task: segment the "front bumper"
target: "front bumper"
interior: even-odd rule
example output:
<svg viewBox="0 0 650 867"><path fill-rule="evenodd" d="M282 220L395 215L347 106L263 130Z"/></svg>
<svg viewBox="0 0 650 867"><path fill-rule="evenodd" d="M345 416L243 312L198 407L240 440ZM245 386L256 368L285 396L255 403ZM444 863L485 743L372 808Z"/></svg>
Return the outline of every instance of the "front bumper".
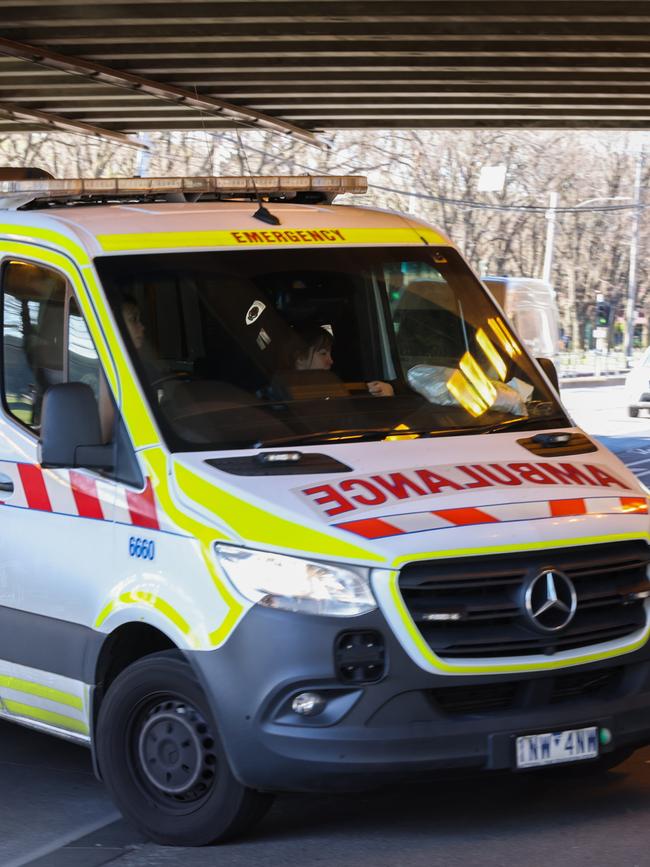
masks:
<svg viewBox="0 0 650 867"><path fill-rule="evenodd" d="M187 653L207 693L236 777L251 788L274 791L318 791L369 788L388 781L463 769L474 771L513 768L515 736L594 726L608 728L614 736L603 752L650 744L650 645L613 660L551 672L539 672L511 675L445 676L424 672L406 655L379 612L353 618L318 618L255 607L246 615L226 644L216 651ZM374 630L382 634L386 650L386 673L379 682L362 685L344 684L336 676L334 645L339 634L350 631ZM318 692L330 700L324 713L303 719L290 710L291 698L304 690Z"/></svg>

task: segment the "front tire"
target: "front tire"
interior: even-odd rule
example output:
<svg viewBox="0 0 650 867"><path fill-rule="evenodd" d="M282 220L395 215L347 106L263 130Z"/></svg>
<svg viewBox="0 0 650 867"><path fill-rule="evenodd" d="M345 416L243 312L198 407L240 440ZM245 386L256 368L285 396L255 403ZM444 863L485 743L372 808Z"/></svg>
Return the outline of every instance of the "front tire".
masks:
<svg viewBox="0 0 650 867"><path fill-rule="evenodd" d="M235 780L202 689L189 664L173 650L145 657L130 666L115 679L101 705L97 728L97 756L104 781L118 807L131 823L157 843L181 846L197 846L225 840L244 832L264 814L273 798L248 788Z"/></svg>
<svg viewBox="0 0 650 867"><path fill-rule="evenodd" d="M633 418L635 418L639 416L639 409L636 407L629 406L631 407L628 407L628 415Z"/></svg>

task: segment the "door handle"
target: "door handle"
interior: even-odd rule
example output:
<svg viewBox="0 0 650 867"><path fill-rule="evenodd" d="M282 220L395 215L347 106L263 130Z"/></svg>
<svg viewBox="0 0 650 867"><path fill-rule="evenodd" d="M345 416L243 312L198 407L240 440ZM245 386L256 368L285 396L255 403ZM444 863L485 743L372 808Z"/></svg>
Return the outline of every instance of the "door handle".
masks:
<svg viewBox="0 0 650 867"><path fill-rule="evenodd" d="M14 492L14 484L11 478L1 473L0 474L0 493L8 493L10 494Z"/></svg>

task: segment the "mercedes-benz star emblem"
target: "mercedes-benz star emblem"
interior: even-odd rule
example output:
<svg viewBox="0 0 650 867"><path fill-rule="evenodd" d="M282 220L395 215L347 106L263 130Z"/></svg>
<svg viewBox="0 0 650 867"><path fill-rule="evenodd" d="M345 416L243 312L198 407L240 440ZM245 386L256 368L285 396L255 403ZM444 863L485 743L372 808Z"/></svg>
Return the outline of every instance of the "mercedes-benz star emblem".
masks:
<svg viewBox="0 0 650 867"><path fill-rule="evenodd" d="M574 617L577 601L576 592L573 584L566 574L548 567L532 579L526 591L525 598L525 609L532 623L538 628L547 632L554 632L562 629L568 625Z"/></svg>

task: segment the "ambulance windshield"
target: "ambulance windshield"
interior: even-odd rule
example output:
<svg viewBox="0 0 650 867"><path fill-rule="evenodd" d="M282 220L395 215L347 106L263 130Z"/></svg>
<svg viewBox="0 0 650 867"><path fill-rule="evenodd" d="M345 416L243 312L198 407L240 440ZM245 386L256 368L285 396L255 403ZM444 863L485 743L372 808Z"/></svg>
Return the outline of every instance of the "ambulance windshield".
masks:
<svg viewBox="0 0 650 867"><path fill-rule="evenodd" d="M525 353L509 325L455 251L447 248L378 247L290 249L134 255L97 258L96 264L135 368L164 435L173 450L200 450L375 439L391 436L431 436L489 430L542 429L569 425L551 389Z"/></svg>

